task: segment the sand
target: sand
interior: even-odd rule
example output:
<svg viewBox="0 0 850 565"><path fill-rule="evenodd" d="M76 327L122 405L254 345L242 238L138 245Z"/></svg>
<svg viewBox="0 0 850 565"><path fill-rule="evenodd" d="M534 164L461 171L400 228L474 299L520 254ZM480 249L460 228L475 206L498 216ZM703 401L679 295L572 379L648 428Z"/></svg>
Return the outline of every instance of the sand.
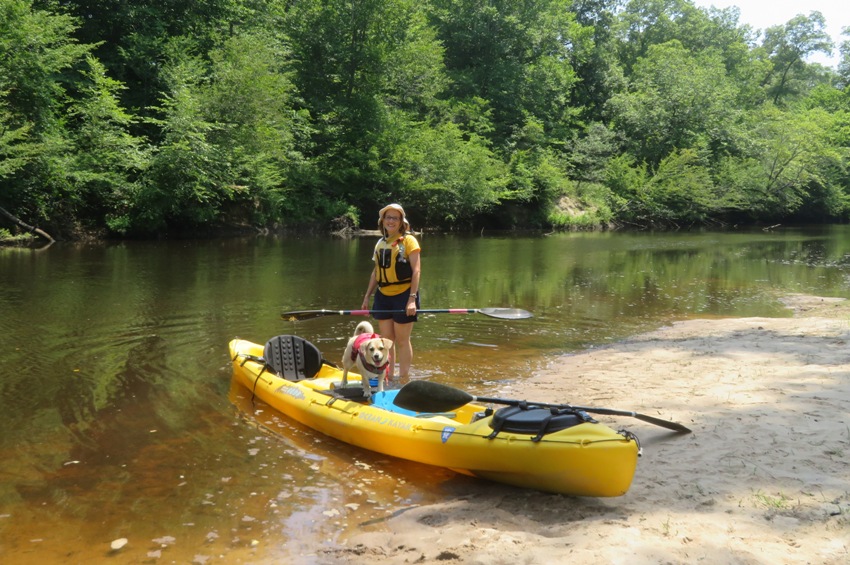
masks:
<svg viewBox="0 0 850 565"><path fill-rule="evenodd" d="M629 417L597 417L614 429L627 428L639 436L643 451L631 489L621 498L586 498L547 494L470 479L468 489L438 504L412 507L387 520L385 531L363 531L312 557L321 563L364 562L375 564L430 563L511 564L569 563L573 565L629 563L850 564L850 303L844 300L793 295L784 299L794 318L690 319L610 346L563 357L553 368L499 392L499 396L630 410L686 424L694 433L683 435Z"/></svg>

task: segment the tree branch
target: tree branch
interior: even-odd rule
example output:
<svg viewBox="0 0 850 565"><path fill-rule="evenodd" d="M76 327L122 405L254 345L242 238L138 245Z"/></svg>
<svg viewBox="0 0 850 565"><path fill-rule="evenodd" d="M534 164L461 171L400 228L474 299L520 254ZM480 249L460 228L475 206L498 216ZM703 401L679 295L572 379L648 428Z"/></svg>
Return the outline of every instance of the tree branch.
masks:
<svg viewBox="0 0 850 565"><path fill-rule="evenodd" d="M4 208L0 207L0 215L4 216L12 222L31 233L34 233L46 239L51 243L55 241L54 238L39 228L38 227L30 226L8 212Z"/></svg>

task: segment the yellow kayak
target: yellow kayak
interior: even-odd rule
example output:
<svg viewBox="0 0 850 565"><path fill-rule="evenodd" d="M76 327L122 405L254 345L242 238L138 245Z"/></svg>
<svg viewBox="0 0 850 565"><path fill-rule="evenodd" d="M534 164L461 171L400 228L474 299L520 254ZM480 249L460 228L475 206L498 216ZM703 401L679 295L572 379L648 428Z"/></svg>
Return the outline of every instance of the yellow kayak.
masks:
<svg viewBox="0 0 850 565"><path fill-rule="evenodd" d="M349 373L349 388L340 389L342 370L324 360L314 345L296 336L276 336L263 345L239 339L232 340L229 345L235 380L277 411L317 431L352 445L391 456L451 469L457 472L515 486L569 495L607 497L624 495L629 488L635 471L639 450L637 439L629 432L618 432L594 420L582 412L510 407L494 410L481 404L469 403L447 413L422 413L398 407L392 402L399 390L374 393L370 400L350 396L362 390L360 375Z"/></svg>

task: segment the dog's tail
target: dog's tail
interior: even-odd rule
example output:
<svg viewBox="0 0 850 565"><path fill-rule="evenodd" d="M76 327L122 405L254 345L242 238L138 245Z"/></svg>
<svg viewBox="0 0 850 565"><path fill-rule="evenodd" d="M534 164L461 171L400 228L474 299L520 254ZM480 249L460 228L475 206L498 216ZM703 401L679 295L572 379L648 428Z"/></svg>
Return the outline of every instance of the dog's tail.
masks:
<svg viewBox="0 0 850 565"><path fill-rule="evenodd" d="M356 327L354 335L356 336L367 333L371 334L375 333L373 327L370 322L366 321L361 321Z"/></svg>

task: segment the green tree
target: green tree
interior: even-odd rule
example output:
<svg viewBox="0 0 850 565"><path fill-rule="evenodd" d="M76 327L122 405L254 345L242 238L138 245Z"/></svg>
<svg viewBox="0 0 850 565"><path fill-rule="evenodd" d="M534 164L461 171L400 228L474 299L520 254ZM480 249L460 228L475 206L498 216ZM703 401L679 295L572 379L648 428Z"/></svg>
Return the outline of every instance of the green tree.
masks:
<svg viewBox="0 0 850 565"><path fill-rule="evenodd" d="M75 19L65 15L57 15L45 10L36 9L30 0L1 0L0 5L0 86L0 125L3 129L0 144L0 149L8 161L3 164L3 189L0 193L0 204L31 223L62 222L64 217L73 219L72 213L65 216L64 203L73 197L73 186L69 184L68 151L70 147L63 114L68 105L70 82L74 68L93 47L75 42L73 35L76 29Z"/></svg>
<svg viewBox="0 0 850 565"><path fill-rule="evenodd" d="M441 224L447 222L451 225L489 211L498 204L507 182L507 172L503 163L491 153L486 139L450 121L422 124L410 121L404 113L396 112L393 120L398 122L385 131L396 139L386 141L386 146L393 149L388 159L400 188L396 194L400 200L418 212L427 225Z"/></svg>
<svg viewBox="0 0 850 565"><path fill-rule="evenodd" d="M706 223L712 220L716 213L722 209L722 200L712 180L710 170L706 167L697 151L687 149L673 151L660 162L654 174L644 165L638 165L631 156L624 155L611 160L607 170L607 182L614 192L618 218L621 222L640 226L677 227Z"/></svg>
<svg viewBox="0 0 850 565"><path fill-rule="evenodd" d="M710 172L703 164L698 153L692 149L675 150L662 160L654 176L644 185L640 195L639 203L652 223L670 223L677 225L684 223L691 225L704 223L711 219L719 205L719 200L715 192Z"/></svg>
<svg viewBox="0 0 850 565"><path fill-rule="evenodd" d="M819 108L786 112L766 105L761 111L747 115L748 129L751 133L746 155L740 158L732 157L723 160L718 168L717 182L730 196L729 203L754 218L773 220L790 217L805 208L836 216L847 214L846 183L843 189L834 172L842 167L842 153L829 141L839 125L847 124L846 114L838 124L831 114Z"/></svg>
<svg viewBox="0 0 850 565"><path fill-rule="evenodd" d="M812 11L808 16L802 15L796 16L783 25L768 28L765 32L765 37L762 47L767 53L772 65L762 82L774 104L784 103L788 99L804 94L807 89L808 81L811 77L810 68L804 61L807 56L818 52L832 54L833 43L825 30L826 24L823 15L817 11Z"/></svg>
<svg viewBox="0 0 850 565"><path fill-rule="evenodd" d="M439 46L429 29L423 23L419 6L410 0L306 0L293 4L287 14L287 35L291 37L295 72L294 79L305 108L312 117L314 130L310 154L316 172L311 181L317 200L330 210L345 211L349 202L362 202L365 208L383 199L382 193L393 190L389 183L393 174L385 168L388 147L380 146L381 140L397 139L383 132L390 123L392 105L416 112L432 104L443 79Z"/></svg>
<svg viewBox="0 0 850 565"><path fill-rule="evenodd" d="M62 0L61 9L77 17L81 25L76 35L81 42L98 45L94 55L106 66L108 75L128 86L121 101L124 107L135 108L140 117L150 116L158 103L162 92L168 89L163 70L169 56L169 45L172 38L191 38L198 53L206 53L226 37L260 25L267 20L271 26L275 21L266 10L278 2L231 0L205 0L201 2L176 2L172 0ZM152 125L143 120L141 126Z"/></svg>
<svg viewBox="0 0 850 565"><path fill-rule="evenodd" d="M576 39L570 48L570 62L576 74L576 83L571 92L570 106L581 112L581 118L587 122L603 120L604 106L611 94L621 83L621 68L616 55L616 42L614 36L614 26L617 8L622 4L622 0L575 0L569 7L574 16L577 24Z"/></svg>
<svg viewBox="0 0 850 565"><path fill-rule="evenodd" d="M27 163L35 157L37 146L29 140L30 124L16 125L14 116L3 107L5 103L0 102L3 106L0 106L0 180L10 176L25 167ZM0 101L5 93L0 91Z"/></svg>
<svg viewBox="0 0 850 565"><path fill-rule="evenodd" d="M281 40L269 34L259 32L232 36L211 52L209 76L198 89L204 119L216 125L207 136L223 159L221 174L228 200L233 200L238 204L228 208L253 211L251 215L241 219L263 225L293 213L306 220L311 218L315 204L308 199L292 197L292 178L308 165L302 151L306 140L311 132L308 117L304 111L294 111L298 96L293 83L289 50Z"/></svg>
<svg viewBox="0 0 850 565"><path fill-rule="evenodd" d="M75 40L76 22L72 17L34 8L32 0L3 0L0 4L0 52L4 53L0 61L0 79L5 100L11 112L34 124L37 131L52 127L65 101L66 83L63 83L63 73L67 71L93 48L89 45L81 44Z"/></svg>
<svg viewBox="0 0 850 565"><path fill-rule="evenodd" d="M386 77L383 98L386 105L411 112L413 116L424 117L439 114L445 106L443 99L449 83L444 64L444 50L437 38L436 30L429 25L424 10L417 10L408 14L407 26L404 30L402 40L387 54Z"/></svg>
<svg viewBox="0 0 850 565"><path fill-rule="evenodd" d="M648 56L650 49L654 46L676 41L695 57L707 51L719 57L725 68L725 74L734 80L738 87L739 93L736 106L751 107L761 102L763 94L760 82L764 75L765 64L758 62L751 47L757 36L750 26L739 24L739 10L735 8L705 10L694 6L689 0L630 0L613 24L612 28L620 64L625 70L626 77L630 77L638 61Z"/></svg>
<svg viewBox="0 0 850 565"><path fill-rule="evenodd" d="M738 11L733 9L707 11L696 7L688 0L629 0L613 26L618 42L618 49L620 60L628 75L639 60L646 57L653 46L676 40L687 50L694 53L710 50L723 54L724 64L731 69L742 60L740 50L752 37L750 28L738 26Z"/></svg>
<svg viewBox="0 0 850 565"><path fill-rule="evenodd" d="M842 27L842 36L849 39L842 40L839 46L839 53L840 57L838 67L838 71L840 78L839 87L846 89L850 84L850 27Z"/></svg>
<svg viewBox="0 0 850 565"><path fill-rule="evenodd" d="M727 79L724 64L718 53L709 51L694 55L684 49L677 40L664 44L651 46L644 57L636 63L628 91L613 96L609 102L614 127L623 132L631 153L652 166L656 166L675 149L702 147L714 153L722 153L731 138L731 127L738 113L733 109L736 92L733 84Z"/></svg>
<svg viewBox="0 0 850 565"><path fill-rule="evenodd" d="M130 219L125 222L136 230L151 232L170 229L193 228L217 220L223 199L229 196L222 172L226 163L209 137L217 126L206 119L199 87L204 78L203 64L196 58L186 56L181 53L163 70L170 89L164 95L159 110L162 117L150 120L162 131L162 139L152 152L150 164L139 184L139 190L133 199L133 208Z"/></svg>
<svg viewBox="0 0 850 565"><path fill-rule="evenodd" d="M541 123L548 137L563 137L573 122L570 95L577 79L570 63L571 49L575 42L586 40L586 35L570 10L567 0L536 0L525 2L498 0L483 3L476 0L432 0L431 19L446 50L446 68L451 81L450 94L455 100L462 101L476 98L486 100L492 111L494 130L490 140L504 142L531 119Z"/></svg>
<svg viewBox="0 0 850 565"><path fill-rule="evenodd" d="M158 117L151 120L161 133L161 139L152 152L149 166L140 180L130 208L122 220L130 231L151 232L155 230L193 228L226 223L266 225L294 213L303 220L309 220L315 202L291 196L291 179L306 164L300 148L309 131L306 115L294 110L296 94L291 78L289 51L282 42L266 33L243 33L229 38L210 51L205 58L188 55L190 40L172 40L172 57L163 74L170 88L163 96Z"/></svg>
<svg viewBox="0 0 850 565"><path fill-rule="evenodd" d="M81 73L87 82L79 84L81 97L70 105L68 129L73 146L68 171L77 218L86 218L93 229L106 225L115 231L125 231L127 226L124 213L131 204L136 179L146 166L146 145L143 139L137 138L128 133L134 118L119 105L119 93L125 87L117 81L106 76L104 66L90 54L85 60L89 68Z"/></svg>

